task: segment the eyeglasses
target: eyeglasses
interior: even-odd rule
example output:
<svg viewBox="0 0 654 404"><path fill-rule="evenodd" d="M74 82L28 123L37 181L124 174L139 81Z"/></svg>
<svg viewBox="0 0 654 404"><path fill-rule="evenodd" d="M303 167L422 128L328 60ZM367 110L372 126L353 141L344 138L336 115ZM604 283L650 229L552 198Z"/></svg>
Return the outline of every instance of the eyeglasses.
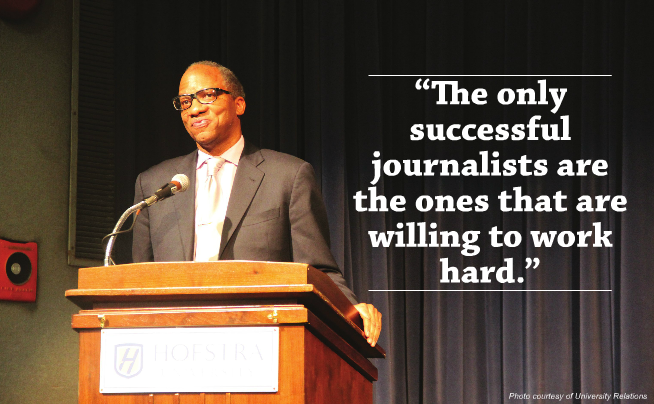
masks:
<svg viewBox="0 0 654 404"><path fill-rule="evenodd" d="M212 103L216 100L218 96L222 95L223 93L227 94L231 94L229 91L218 88L207 88L198 91L194 94L187 94L179 95L173 98L173 105L175 109L180 111L185 110L191 107L194 98L200 103L204 104L208 104Z"/></svg>

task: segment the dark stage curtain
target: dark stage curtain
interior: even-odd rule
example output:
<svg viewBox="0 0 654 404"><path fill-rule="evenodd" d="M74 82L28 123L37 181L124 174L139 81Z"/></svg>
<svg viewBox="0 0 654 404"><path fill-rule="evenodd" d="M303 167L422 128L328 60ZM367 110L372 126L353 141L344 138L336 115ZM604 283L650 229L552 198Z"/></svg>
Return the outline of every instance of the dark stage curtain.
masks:
<svg viewBox="0 0 654 404"><path fill-rule="evenodd" d="M130 204L137 173L167 158L190 152L194 147L171 103L187 64L208 58L232 68L245 86L247 107L242 126L245 137L259 146L293 154L314 164L329 214L333 253L361 301L372 302L383 312L384 327L380 341L388 359L376 361L381 373L375 389L375 403L472 403L537 402L532 396L541 393L640 393L654 396L653 307L654 286L650 279L654 242L651 185L654 180L652 76L652 10L647 2L595 1L363 1L262 1L131 2L116 0L116 73L118 92L117 143L125 147L119 163L119 198L124 209ZM549 172L544 176L384 176L376 186L379 195L405 195L408 208L403 212L356 212L353 195L372 186L374 151L380 151L382 160L477 159L482 151L499 152L499 159L547 159ZM561 123L560 116L570 116L570 141L410 141L412 124L527 123L533 115L541 115L541 123ZM461 255L462 248L372 247L368 231L397 230L397 223L436 223L437 230L480 231L479 254L469 257ZM373 74L535 75L528 77L440 77L459 81L459 87L488 89L486 106L436 105L437 92L415 90L416 77L369 77ZM592 231L594 222L611 233L612 248L534 248L529 231ZM506 259L513 258L515 277L524 277L524 283L440 283L442 257L455 267L503 266ZM503 189L512 194L514 186L532 196L566 194L567 212L501 212L496 198ZM538 88L538 80L546 80L549 88L568 88L560 110L552 114L553 104L500 106L494 96L501 88ZM489 195L489 209L484 212L418 212L411 203L420 195ZM627 212L578 213L574 208L579 195L626 195ZM608 176L556 176L557 162L563 159L605 159L608 163ZM521 246L491 248L488 231L495 227L503 232L518 231L524 236ZM527 292L534 289L551 290L608 289L612 292ZM509 393L532 394L530 399L509 401ZM536 75L602 75L613 77L545 77ZM526 258L539 258L539 267L526 269ZM442 290L405 292L370 292L389 289ZM473 292L468 289L506 290Z"/></svg>

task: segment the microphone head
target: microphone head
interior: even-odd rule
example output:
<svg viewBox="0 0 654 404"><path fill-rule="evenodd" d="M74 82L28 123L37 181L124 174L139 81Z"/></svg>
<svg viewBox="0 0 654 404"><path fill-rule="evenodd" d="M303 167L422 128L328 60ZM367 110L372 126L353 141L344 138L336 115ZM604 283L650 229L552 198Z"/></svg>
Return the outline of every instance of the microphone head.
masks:
<svg viewBox="0 0 654 404"><path fill-rule="evenodd" d="M176 174L172 179L171 181L175 186L172 191L173 194L186 191L188 188L190 183L189 179L186 175L182 174Z"/></svg>

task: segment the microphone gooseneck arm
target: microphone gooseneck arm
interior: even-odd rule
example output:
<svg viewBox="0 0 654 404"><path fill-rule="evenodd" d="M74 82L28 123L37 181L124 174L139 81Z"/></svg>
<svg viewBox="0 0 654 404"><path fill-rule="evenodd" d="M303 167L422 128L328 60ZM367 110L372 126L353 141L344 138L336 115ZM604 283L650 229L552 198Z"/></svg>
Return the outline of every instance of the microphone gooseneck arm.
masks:
<svg viewBox="0 0 654 404"><path fill-rule="evenodd" d="M171 181L163 186L152 195L139 203L132 206L125 211L121 216L113 230L106 246L104 262L104 266L110 266L112 262L111 254L116 237L127 218L135 212L148 207L161 200L165 199L178 193L187 190L189 186L189 180L187 176L183 174L176 174Z"/></svg>
<svg viewBox="0 0 654 404"><path fill-rule="evenodd" d="M111 266L111 254L117 233L123 225L127 218L135 212L145 207L149 206L144 199L144 201L130 207L123 213L112 231L112 235L109 239L105 251L104 266Z"/></svg>

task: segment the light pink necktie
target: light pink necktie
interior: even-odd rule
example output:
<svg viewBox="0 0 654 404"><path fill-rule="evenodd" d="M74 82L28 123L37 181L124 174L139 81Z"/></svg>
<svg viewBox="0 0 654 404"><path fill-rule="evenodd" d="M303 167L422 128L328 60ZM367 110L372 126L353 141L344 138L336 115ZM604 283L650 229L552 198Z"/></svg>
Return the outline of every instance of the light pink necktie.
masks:
<svg viewBox="0 0 654 404"><path fill-rule="evenodd" d="M218 172L225 162L225 159L218 157L213 157L208 159L205 163L207 174L205 182L202 187L198 190L197 199L196 228L196 242L195 261L214 261L218 260L219 251L221 239L221 235L225 216L221 204L221 189L218 176Z"/></svg>

